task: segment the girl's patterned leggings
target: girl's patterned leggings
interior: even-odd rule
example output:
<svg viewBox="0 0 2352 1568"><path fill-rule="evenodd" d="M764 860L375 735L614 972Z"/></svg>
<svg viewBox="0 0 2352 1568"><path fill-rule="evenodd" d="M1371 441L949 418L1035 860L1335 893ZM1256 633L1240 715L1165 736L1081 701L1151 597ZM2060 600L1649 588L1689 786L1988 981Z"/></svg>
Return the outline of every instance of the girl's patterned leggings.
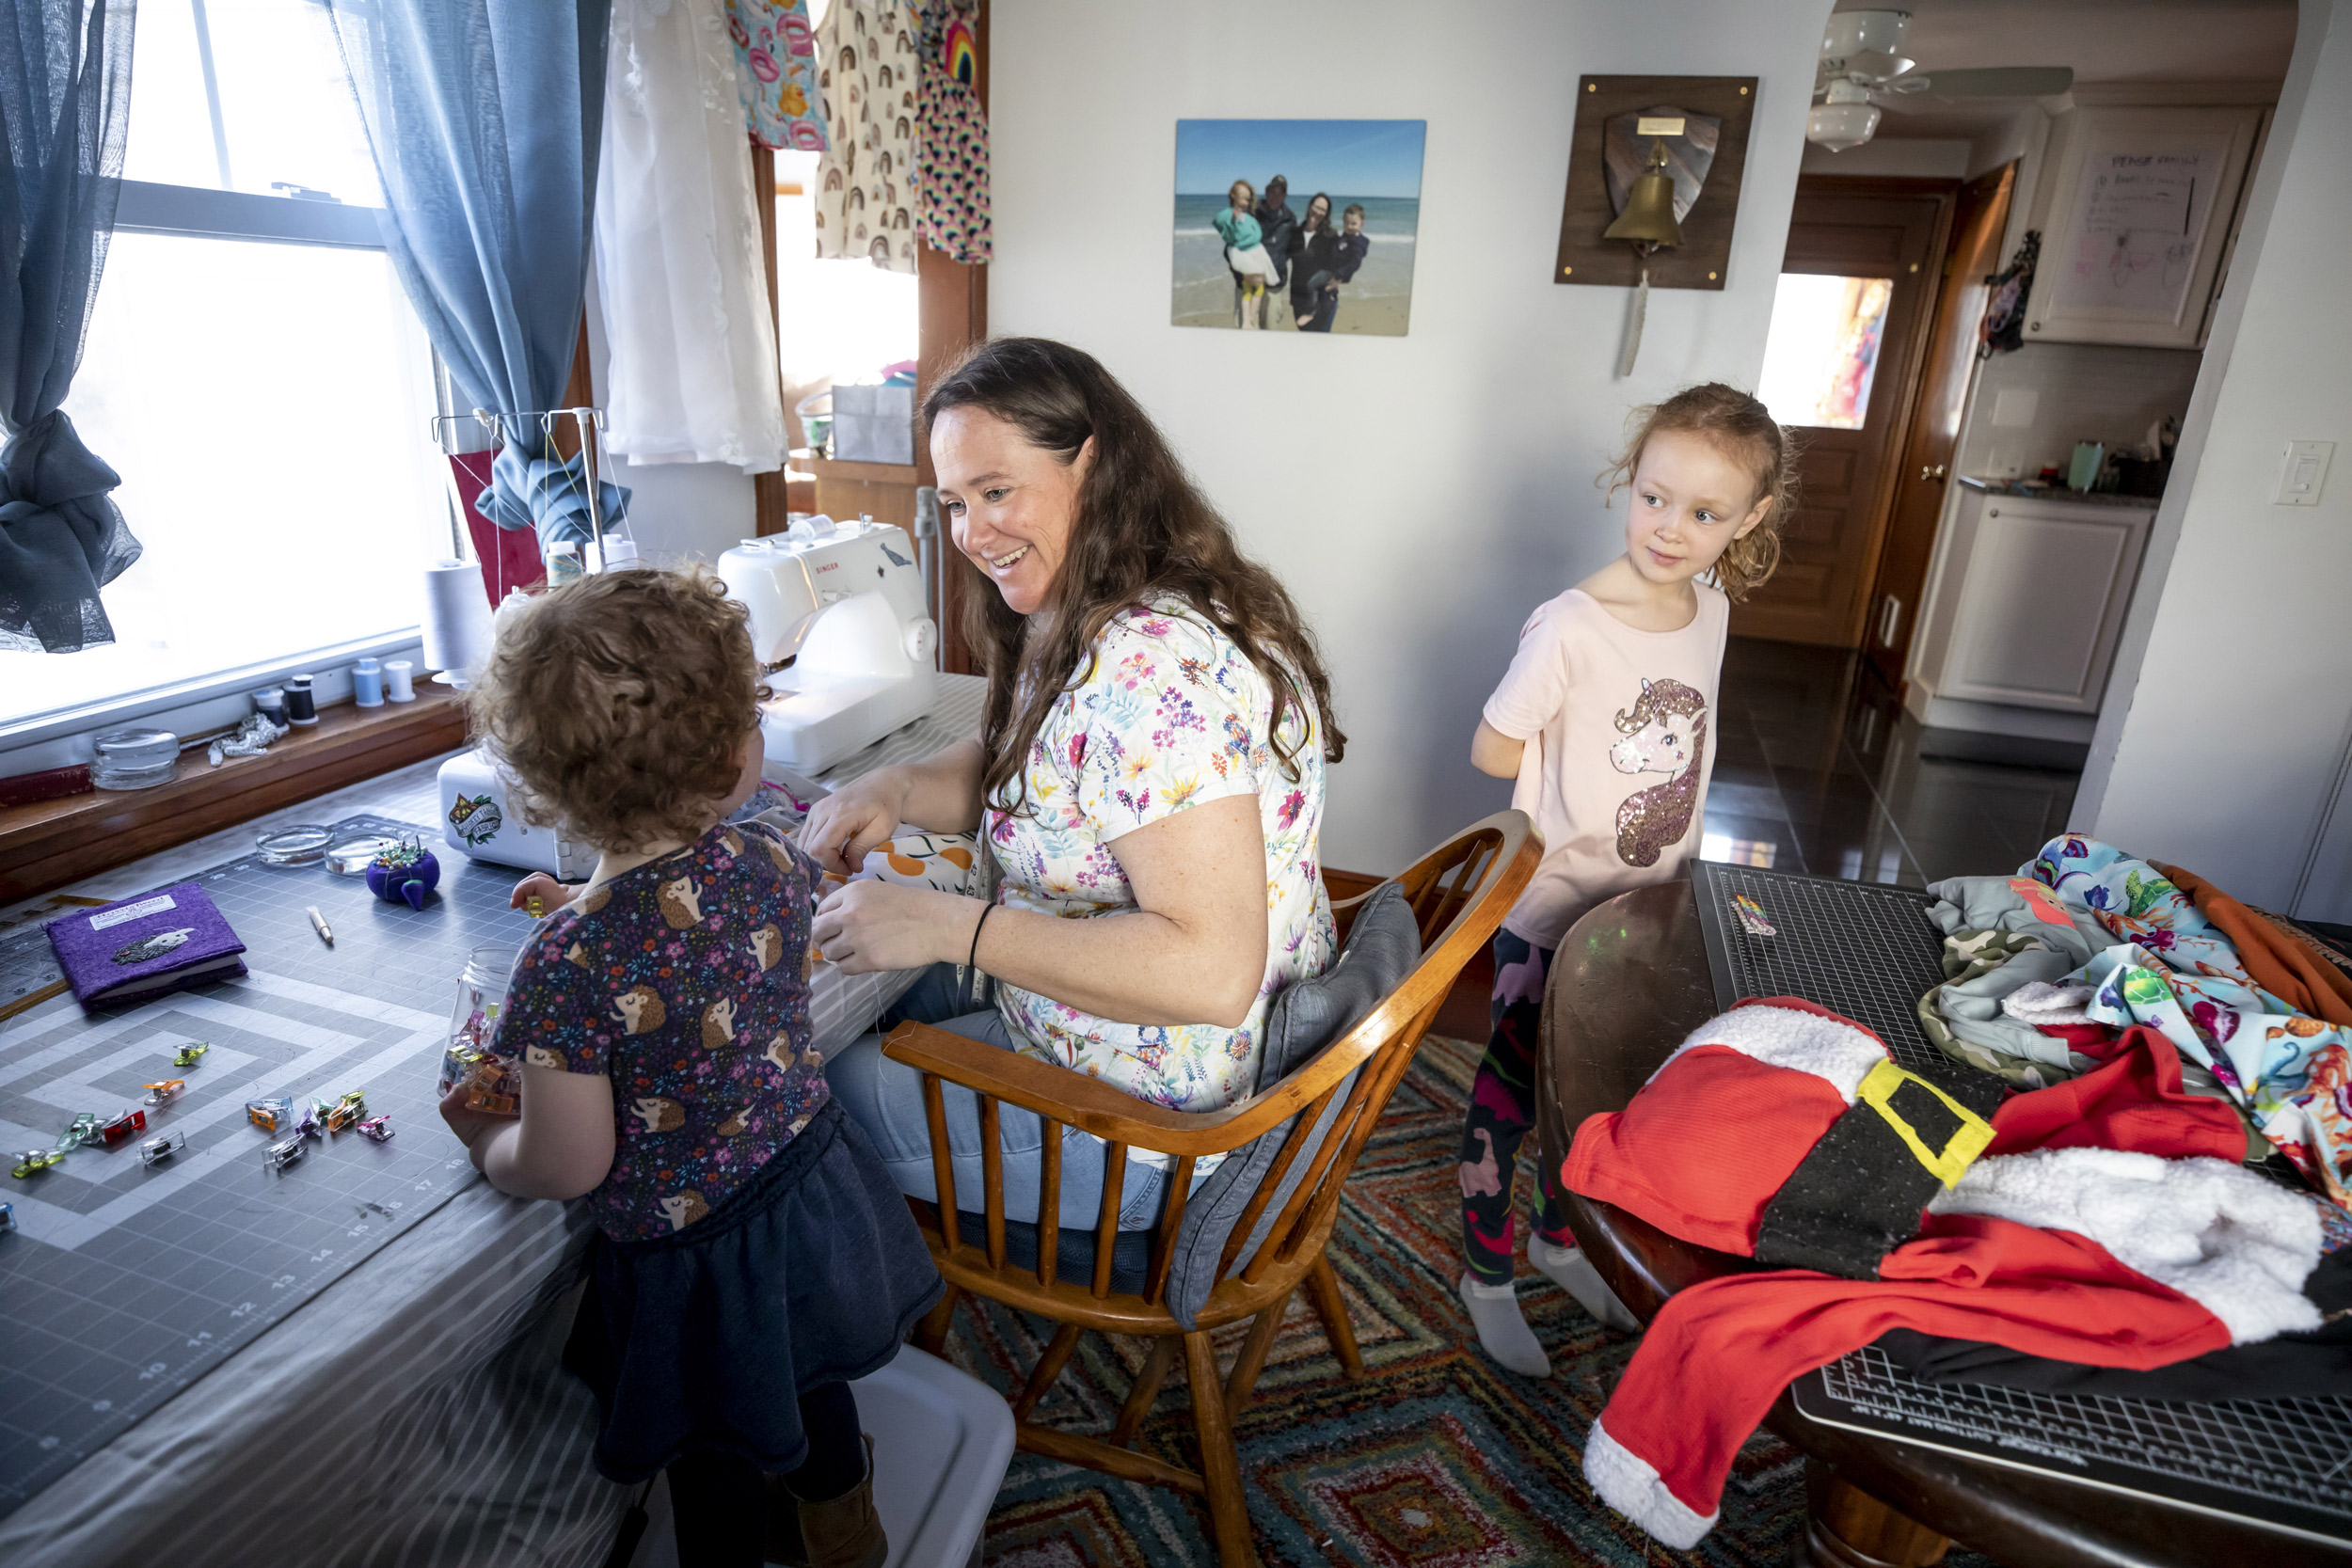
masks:
<svg viewBox="0 0 2352 1568"><path fill-rule="evenodd" d="M1516 1157L1523 1138L1534 1125L1538 1027L1546 977L1553 951L1535 947L1506 930L1499 932L1492 946L1496 979L1490 1002L1491 1035L1487 1050L1478 1070L1463 1130L1459 1172L1463 1202L1464 1254L1470 1274L1482 1284L1501 1284L1513 1277L1515 1250L1512 1194ZM1555 1244L1571 1244L1558 1173L1539 1161L1534 1220L1537 1233Z"/></svg>

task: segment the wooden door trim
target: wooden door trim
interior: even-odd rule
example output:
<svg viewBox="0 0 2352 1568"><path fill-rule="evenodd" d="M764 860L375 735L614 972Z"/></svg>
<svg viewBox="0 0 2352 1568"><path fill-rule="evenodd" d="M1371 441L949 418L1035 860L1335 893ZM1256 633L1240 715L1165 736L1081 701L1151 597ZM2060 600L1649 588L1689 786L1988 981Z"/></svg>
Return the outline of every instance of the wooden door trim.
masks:
<svg viewBox="0 0 2352 1568"><path fill-rule="evenodd" d="M1937 333L1946 326L1945 303L1956 292L1983 286L1979 269L1986 261L1996 271L2007 219L2014 199L2018 162L2013 160L1956 188L1923 351L1918 389L1909 420L1878 566L1865 601L1863 655L1899 693L1908 689L1907 669L1922 626L1926 593L1932 567L1936 537L1949 514L1957 475L1947 471L1960 450L1956 424L1934 507L1935 517L1921 551L1918 581L1905 585L1904 626L1895 656L1883 661L1875 637L1874 611L1888 594L1886 552L1891 549L1904 495L1914 470L1930 466L1935 411L1926 406L1936 364ZM1959 206L1962 196L1987 181L1993 182L1980 210L1991 236L1979 263L1963 267ZM1978 338L1972 324L1952 317L1948 322L1954 336L1946 352L1968 361L1958 390L1958 412L1963 419L1974 382Z"/></svg>

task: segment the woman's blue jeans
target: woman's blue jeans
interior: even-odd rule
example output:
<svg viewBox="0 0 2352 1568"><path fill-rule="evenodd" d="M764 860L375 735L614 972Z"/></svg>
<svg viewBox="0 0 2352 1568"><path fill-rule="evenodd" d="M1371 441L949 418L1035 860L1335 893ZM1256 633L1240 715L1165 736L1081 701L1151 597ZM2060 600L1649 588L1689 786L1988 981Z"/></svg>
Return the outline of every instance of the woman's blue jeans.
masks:
<svg viewBox="0 0 2352 1568"><path fill-rule="evenodd" d="M825 1072L834 1096L868 1135L900 1192L936 1203L931 1141L918 1070L882 1055L880 1032L862 1037L827 1064ZM881 1033L907 1021L925 1022L1000 1049L1013 1049L1006 1025L997 1010L969 1011L953 965L936 964L878 1022ZM1006 1218L1036 1224L1040 1210L1043 1122L1029 1110L999 1102ZM1060 1227L1091 1232L1098 1224L1106 1146L1074 1127L1062 1128ZM942 1082L957 1206L966 1213L983 1212L984 1193L977 1099L970 1089ZM1164 1172L1137 1162L1131 1153L1121 1188L1120 1228L1147 1230L1157 1219Z"/></svg>

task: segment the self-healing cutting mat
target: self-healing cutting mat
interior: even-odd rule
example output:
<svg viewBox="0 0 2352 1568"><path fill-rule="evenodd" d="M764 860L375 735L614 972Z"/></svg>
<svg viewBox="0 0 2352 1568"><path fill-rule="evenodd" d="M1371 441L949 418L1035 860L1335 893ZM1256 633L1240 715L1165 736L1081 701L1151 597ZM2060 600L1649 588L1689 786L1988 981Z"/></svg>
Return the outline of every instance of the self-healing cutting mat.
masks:
<svg viewBox="0 0 2352 1568"><path fill-rule="evenodd" d="M246 946L249 976L120 1008L87 1012L68 994L0 1022L0 1151L51 1147L75 1113L141 1106L144 1082L183 1077L187 1089L162 1107L147 1107L147 1137L177 1131L187 1144L171 1161L142 1167L135 1138L111 1149L84 1148L27 1180L0 1177L0 1196L15 1205L18 1231L0 1237L0 1514L5 1514L478 1179L438 1119L435 1085L456 981L472 946L520 944L532 922L504 906L518 873L446 856L438 893L421 911L374 900L360 878L264 863L254 854L197 876ZM351 1131L311 1142L305 1159L280 1173L264 1168L269 1135L246 1121L245 1101L265 1096L330 1099L363 1089L371 1115L389 1113L395 1136L380 1146ZM54 973L45 934L37 927L0 938L0 974ZM337 831L370 829L437 840L431 830L355 817ZM315 903L335 931L332 949L318 938L304 911ZM173 1067L173 1053L197 1041L212 1048L194 1068Z"/></svg>

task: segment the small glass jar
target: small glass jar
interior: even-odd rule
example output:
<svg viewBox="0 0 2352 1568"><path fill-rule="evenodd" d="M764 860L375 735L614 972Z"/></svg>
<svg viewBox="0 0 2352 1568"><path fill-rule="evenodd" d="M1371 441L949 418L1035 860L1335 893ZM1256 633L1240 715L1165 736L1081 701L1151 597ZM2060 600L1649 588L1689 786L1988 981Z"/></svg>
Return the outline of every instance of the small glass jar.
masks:
<svg viewBox="0 0 2352 1568"><path fill-rule="evenodd" d="M92 783L99 788L112 790L137 790L167 784L174 779L181 742L176 733L155 728L131 728L102 734L93 739Z"/></svg>
<svg viewBox="0 0 2352 1568"><path fill-rule="evenodd" d="M487 943L472 949L457 984L439 1081L442 1095L462 1085L468 1088L468 1104L473 1109L507 1116L519 1114L520 1075L517 1062L492 1050L496 1028L517 948Z"/></svg>

